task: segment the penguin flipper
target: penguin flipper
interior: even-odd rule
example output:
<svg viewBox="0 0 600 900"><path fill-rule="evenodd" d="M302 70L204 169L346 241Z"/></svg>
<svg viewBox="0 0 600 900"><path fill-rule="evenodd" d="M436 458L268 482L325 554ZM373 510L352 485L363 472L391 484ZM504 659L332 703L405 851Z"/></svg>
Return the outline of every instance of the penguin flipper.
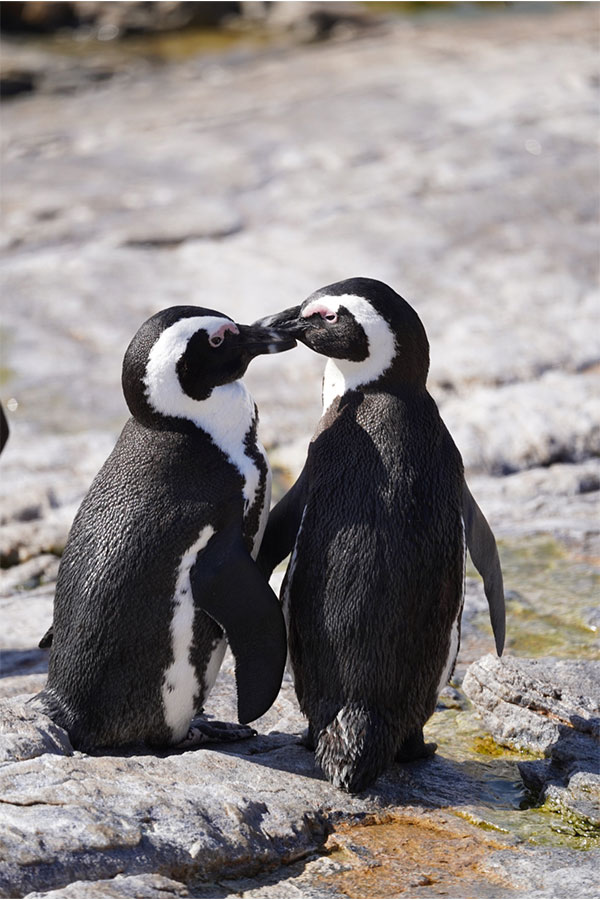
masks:
<svg viewBox="0 0 600 900"><path fill-rule="evenodd" d="M502 655L505 639L505 603L502 573L495 539L487 521L470 492L468 486L463 481L463 517L466 541L472 561L484 580L484 588L489 608L489 612L498 656Z"/></svg>
<svg viewBox="0 0 600 900"><path fill-rule="evenodd" d="M257 565L266 578L269 579L274 569L293 549L305 506L308 481L305 465L300 475L292 487L276 505L270 513L257 561Z"/></svg>
<svg viewBox="0 0 600 900"><path fill-rule="evenodd" d="M8 439L9 433L9 428L8 421L5 414L1 403L0 405L0 453L1 453Z"/></svg>
<svg viewBox="0 0 600 900"><path fill-rule="evenodd" d="M191 584L195 603L223 628L236 661L236 676L239 722L244 723L257 719L268 710L276 698L281 685L287 654L286 631L283 615L278 600L246 548L239 523L233 523L216 533L200 553L190 573Z"/></svg>
<svg viewBox="0 0 600 900"><path fill-rule="evenodd" d="M54 630L53 624L52 623L46 632L39 642L38 647L41 649L45 649L50 648L53 642Z"/></svg>

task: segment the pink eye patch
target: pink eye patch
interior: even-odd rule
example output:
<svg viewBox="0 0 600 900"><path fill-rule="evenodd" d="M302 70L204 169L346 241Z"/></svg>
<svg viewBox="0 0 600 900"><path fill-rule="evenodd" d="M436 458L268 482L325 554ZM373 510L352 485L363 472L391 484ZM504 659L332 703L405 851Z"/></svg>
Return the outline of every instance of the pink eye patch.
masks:
<svg viewBox="0 0 600 900"><path fill-rule="evenodd" d="M235 334L239 334L239 330L236 325L232 322L226 322L217 330L211 334L211 340L218 338L223 339L226 332L230 331Z"/></svg>
<svg viewBox="0 0 600 900"><path fill-rule="evenodd" d="M327 306L322 301L315 300L306 306L304 310L301 313L301 317L308 318L313 315L318 314L323 318L332 317L336 316L336 313Z"/></svg>

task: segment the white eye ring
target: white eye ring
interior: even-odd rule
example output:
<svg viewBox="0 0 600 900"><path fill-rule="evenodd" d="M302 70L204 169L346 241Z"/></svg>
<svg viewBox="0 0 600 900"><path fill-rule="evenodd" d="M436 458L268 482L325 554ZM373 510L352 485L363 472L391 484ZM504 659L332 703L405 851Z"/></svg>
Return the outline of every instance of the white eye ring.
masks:
<svg viewBox="0 0 600 900"><path fill-rule="evenodd" d="M223 342L224 339L222 335L215 335L209 338L209 343L212 347L216 347L220 346Z"/></svg>
<svg viewBox="0 0 600 900"><path fill-rule="evenodd" d="M338 318L337 314L335 313L330 313L324 316L325 320L331 323L333 323L337 322Z"/></svg>

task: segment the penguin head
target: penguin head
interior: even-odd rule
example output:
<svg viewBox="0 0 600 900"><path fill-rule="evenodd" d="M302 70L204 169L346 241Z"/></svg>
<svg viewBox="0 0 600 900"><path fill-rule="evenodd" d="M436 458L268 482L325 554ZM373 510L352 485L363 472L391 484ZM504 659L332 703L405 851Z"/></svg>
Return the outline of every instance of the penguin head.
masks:
<svg viewBox="0 0 600 900"><path fill-rule="evenodd" d="M352 278L329 285L311 294L301 305L260 320L255 324L275 330L279 334L292 336L317 352L334 360L336 368L345 379L345 390L375 384L389 387L407 385L424 387L429 367L429 346L424 328L415 310L387 284L368 278Z"/></svg>
<svg viewBox="0 0 600 900"><path fill-rule="evenodd" d="M156 423L157 418L168 417L195 419L198 403L207 400L217 387L236 381L242 377L252 359L259 354L278 352L295 347L295 339L288 335L279 334L258 324L247 326L238 324L222 313L201 307L175 306L161 311L144 322L132 340L125 354L122 373L123 392L130 411L135 418L146 424Z"/></svg>

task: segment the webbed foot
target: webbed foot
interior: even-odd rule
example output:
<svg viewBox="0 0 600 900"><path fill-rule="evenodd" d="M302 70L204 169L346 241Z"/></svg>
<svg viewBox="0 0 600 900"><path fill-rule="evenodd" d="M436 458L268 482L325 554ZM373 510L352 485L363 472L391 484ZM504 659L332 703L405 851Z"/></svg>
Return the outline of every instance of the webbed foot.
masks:
<svg viewBox="0 0 600 900"><path fill-rule="evenodd" d="M395 758L396 762L409 762L420 759L428 758L434 755L437 748L437 743L425 743L422 729L417 729L408 736L399 747Z"/></svg>
<svg viewBox="0 0 600 900"><path fill-rule="evenodd" d="M198 716L192 720L186 737L176 745L176 749L186 749L211 743L230 742L247 739L256 736L256 730L246 725L210 720L203 716Z"/></svg>
<svg viewBox="0 0 600 900"><path fill-rule="evenodd" d="M300 738L299 743L307 749L314 752L316 746L312 729L310 726L306 729L305 729Z"/></svg>

